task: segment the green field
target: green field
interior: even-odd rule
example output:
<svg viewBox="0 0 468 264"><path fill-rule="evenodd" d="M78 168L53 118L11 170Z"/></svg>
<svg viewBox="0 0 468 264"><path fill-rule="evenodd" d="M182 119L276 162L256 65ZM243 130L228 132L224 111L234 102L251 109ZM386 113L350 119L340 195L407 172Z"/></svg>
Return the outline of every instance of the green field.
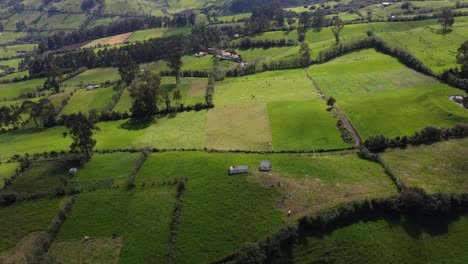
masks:
<svg viewBox="0 0 468 264"><path fill-rule="evenodd" d="M147 40L153 38L159 38L163 36L166 32L169 29L165 28L155 28L153 29L141 30L133 32L133 33L127 40L126 38L126 42L131 42L142 41Z"/></svg>
<svg viewBox="0 0 468 264"><path fill-rule="evenodd" d="M43 86L45 79L36 79L32 80L24 81L21 82L4 84L0 84L0 98L5 99L15 99L21 95L22 94L27 92L37 90L35 89L40 88Z"/></svg>
<svg viewBox="0 0 468 264"><path fill-rule="evenodd" d="M68 114L81 112L87 115L91 109L101 110L107 106L111 103L112 97L116 92L117 87L111 86L113 87L100 88L90 91L86 91L85 89L81 89L74 93L67 105L63 109L60 114Z"/></svg>
<svg viewBox="0 0 468 264"><path fill-rule="evenodd" d="M294 246L291 260L295 263L419 263L466 263L468 259L465 249L468 245L466 238L468 234L468 217L464 216L454 221L446 227L442 223L426 230L417 223L407 222L394 222L382 220L357 223L334 231L321 237L308 237Z"/></svg>
<svg viewBox="0 0 468 264"><path fill-rule="evenodd" d="M450 127L460 122L468 122L468 113L462 108L450 101L447 96L463 94L460 90L452 88L439 82L435 79L422 75L401 65L394 59L371 50L358 51L333 60L327 63L310 67L308 72L317 82L320 88L328 96L333 96L337 101L337 105L343 109L363 139L376 135L382 134L388 137L410 135L428 125L432 125L440 127ZM339 74L339 78L334 77Z"/></svg>
<svg viewBox="0 0 468 264"><path fill-rule="evenodd" d="M468 170L468 161L466 158L468 155L468 140L464 139L460 140L452 140L425 146L411 146L404 150L398 149L387 150L382 156L385 162L391 167L394 174L409 186L415 186L424 188L428 193L465 193L468 188L468 180L466 173Z"/></svg>
<svg viewBox="0 0 468 264"><path fill-rule="evenodd" d="M79 242L86 236L93 238L110 238L114 236L121 237L123 241L120 251L119 263L145 263L148 259L152 262L165 263L168 259L170 231L169 227L175 198L175 184L166 186L158 186L128 190L123 189L111 190L100 190L81 193L69 217L60 230L55 243L70 242ZM75 248L69 247L70 253L65 251L59 257L67 258L75 252ZM112 262L116 257L112 254L106 254L111 259L103 259L103 263Z"/></svg>
<svg viewBox="0 0 468 264"><path fill-rule="evenodd" d="M10 186L5 187L4 191L10 192L34 194L54 194L58 191L63 188L66 183L68 176L68 169L78 166L80 162L55 160L57 161L41 161L35 162L22 173L16 177Z"/></svg>
<svg viewBox="0 0 468 264"><path fill-rule="evenodd" d="M84 72L65 82L64 81L64 86L84 86L91 85L100 84L106 81L112 81L120 79L117 68L96 68L94 69L88 70Z"/></svg>
<svg viewBox="0 0 468 264"><path fill-rule="evenodd" d="M4 186L4 180L7 179L11 178L15 174L15 170L18 168L19 164L17 163L2 163L4 164L0 164L0 188L1 190Z"/></svg>
<svg viewBox="0 0 468 264"><path fill-rule="evenodd" d="M319 98L310 80L306 76L304 70L287 70L283 71L274 71L241 77L235 78L227 78L222 82L216 84L216 94L214 98L214 105L219 106L250 104L263 103L279 101L298 101L309 100Z"/></svg>
<svg viewBox="0 0 468 264"><path fill-rule="evenodd" d="M315 100L295 102L276 102L268 104L268 111L270 118L273 150L315 150L320 149L343 148L352 146L344 142L341 137L341 133L337 127L336 123L338 119L333 117L335 113L327 111L327 106L320 98Z"/></svg>
<svg viewBox="0 0 468 264"><path fill-rule="evenodd" d="M110 187L118 185L123 182L126 182L130 171L133 169L136 159L141 155L138 153L119 153L103 154L99 154L93 155L92 160L79 169L79 170L73 178L71 182L72 186L77 186L90 188L103 187Z"/></svg>
<svg viewBox="0 0 468 264"><path fill-rule="evenodd" d="M40 199L24 203L19 202L6 207L0 207L0 217L2 220L2 224L0 227L0 231L2 235L0 239L0 252L2 252L13 247L23 238L27 238L28 235L34 235L32 232L46 231L53 219L58 212L60 199ZM2 262L2 255L0 255L0 262Z"/></svg>
<svg viewBox="0 0 468 264"><path fill-rule="evenodd" d="M37 46L36 44L19 44L21 45L2 46L0 49L0 58L7 57L12 57L21 55L34 50Z"/></svg>

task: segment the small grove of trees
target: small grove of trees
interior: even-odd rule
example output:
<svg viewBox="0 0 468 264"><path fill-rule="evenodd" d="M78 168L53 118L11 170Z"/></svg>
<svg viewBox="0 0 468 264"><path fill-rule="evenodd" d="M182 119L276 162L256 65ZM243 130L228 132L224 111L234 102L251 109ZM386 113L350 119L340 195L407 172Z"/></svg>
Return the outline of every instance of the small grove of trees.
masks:
<svg viewBox="0 0 468 264"><path fill-rule="evenodd" d="M60 88L61 78L62 74L60 68L50 61L46 64L46 66L45 73L47 78L43 85L43 88L47 90L52 88L56 94L60 92Z"/></svg>
<svg viewBox="0 0 468 264"><path fill-rule="evenodd" d="M335 18L332 22L331 30L335 38L336 42L336 44L339 44L340 42L340 36L341 32L343 29L345 25L343 21L339 18Z"/></svg>
<svg viewBox="0 0 468 264"><path fill-rule="evenodd" d="M129 88L131 98L133 99L131 108L132 116L138 118L154 115L158 112L157 101L158 98L162 93L160 86L161 79L158 74L146 71L136 78L131 84Z"/></svg>
<svg viewBox="0 0 468 264"><path fill-rule="evenodd" d="M302 42L300 46L299 55L299 57L300 65L304 67L310 65L311 61L311 51L309 46L306 42Z"/></svg>
<svg viewBox="0 0 468 264"><path fill-rule="evenodd" d="M68 133L64 131L63 136L66 137L69 133L71 136L73 141L70 147L72 151L80 152L85 154L86 161L90 159L94 148L96 144L96 140L92 139L93 131L99 130L99 128L95 126L95 124L90 121L89 118L82 113L72 114L67 116L63 116L64 125L68 129Z"/></svg>
<svg viewBox="0 0 468 264"><path fill-rule="evenodd" d="M454 18L454 14L453 14L451 9L449 8L443 8L441 12L441 13L438 14L438 22L442 27L442 32L447 32L449 27L452 27L455 21Z"/></svg>
<svg viewBox="0 0 468 264"><path fill-rule="evenodd" d="M185 52L186 42L186 38L183 38L185 37L179 35L179 36L172 39L169 43L169 47L166 58L168 67L172 70L175 75L176 79L176 84L179 85L180 83L180 71L183 64L182 60L182 56L183 56Z"/></svg>
<svg viewBox="0 0 468 264"><path fill-rule="evenodd" d="M21 106L21 112L29 114L31 118L37 127L41 125L44 127L50 127L56 124L56 110L54 106L51 101L47 98L43 98L38 102L29 101L29 100L23 102Z"/></svg>
<svg viewBox="0 0 468 264"><path fill-rule="evenodd" d="M269 30L273 26L280 27L284 26L284 11L282 10L278 0L274 0L269 2L262 2L257 4L253 7L251 16L245 24L247 33L258 33L263 32Z"/></svg>
<svg viewBox="0 0 468 264"><path fill-rule="evenodd" d="M18 107L14 105L10 106L1 106L0 109L0 127L7 127L12 125L14 126L18 125L18 123L20 119L21 109Z"/></svg>
<svg viewBox="0 0 468 264"><path fill-rule="evenodd" d="M327 101L327 105L330 106L334 106L335 102L336 104L336 99L333 97L329 97Z"/></svg>
<svg viewBox="0 0 468 264"><path fill-rule="evenodd" d="M457 63L461 65L460 72L462 78L464 78L468 79L468 40L461 44L461 45L457 51Z"/></svg>
<svg viewBox="0 0 468 264"><path fill-rule="evenodd" d="M117 60L118 71L122 81L123 81L128 84L132 83L139 71L139 65L130 57L126 51L122 51L119 55L118 62Z"/></svg>

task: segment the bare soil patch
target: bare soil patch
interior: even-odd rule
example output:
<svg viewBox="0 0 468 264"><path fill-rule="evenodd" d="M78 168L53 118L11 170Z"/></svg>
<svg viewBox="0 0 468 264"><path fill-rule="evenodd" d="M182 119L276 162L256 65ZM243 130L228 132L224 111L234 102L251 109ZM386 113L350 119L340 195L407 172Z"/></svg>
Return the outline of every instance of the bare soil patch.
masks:
<svg viewBox="0 0 468 264"><path fill-rule="evenodd" d="M37 255L38 255L44 250L41 246L46 244L49 238L48 233L44 231L39 231L28 234L18 241L15 247L1 253L0 256L0 263L33 263Z"/></svg>

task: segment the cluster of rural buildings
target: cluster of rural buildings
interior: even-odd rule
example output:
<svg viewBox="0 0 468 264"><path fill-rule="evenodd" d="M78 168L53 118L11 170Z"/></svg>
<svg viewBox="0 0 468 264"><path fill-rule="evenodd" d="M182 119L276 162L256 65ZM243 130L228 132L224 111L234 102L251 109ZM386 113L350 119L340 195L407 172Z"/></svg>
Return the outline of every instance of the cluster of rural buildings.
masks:
<svg viewBox="0 0 468 264"><path fill-rule="evenodd" d="M217 49L210 48L206 51L201 51L197 53L195 53L195 56L200 58L203 57L204 57L209 54L217 57L222 60L229 60L237 62L242 62L242 57L234 51L229 51Z"/></svg>

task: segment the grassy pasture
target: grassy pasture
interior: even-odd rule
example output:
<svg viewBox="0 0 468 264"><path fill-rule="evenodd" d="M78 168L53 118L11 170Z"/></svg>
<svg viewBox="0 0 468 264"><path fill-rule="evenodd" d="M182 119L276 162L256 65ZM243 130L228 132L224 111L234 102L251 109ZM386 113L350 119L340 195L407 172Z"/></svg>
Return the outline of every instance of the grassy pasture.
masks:
<svg viewBox="0 0 468 264"><path fill-rule="evenodd" d="M129 172L133 169L135 162L140 155L139 153L133 153L117 152L119 153L101 154L95 154L90 161L83 166L74 177L71 183L74 186L79 186L87 188L106 187L111 187L119 182L126 182Z"/></svg>
<svg viewBox="0 0 468 264"><path fill-rule="evenodd" d="M8 80L8 81L12 80L16 78L22 78L26 76L29 76L29 72L27 71L20 71L22 72L17 72L0 77L0 81L4 81ZM1 66L1 62L0 64Z"/></svg>
<svg viewBox="0 0 468 264"><path fill-rule="evenodd" d="M468 162L466 158L468 155L468 139L454 140L432 144L434 145L412 146L404 150L398 149L391 149L386 151L382 156L385 161L392 169L395 174L409 186L415 186L424 188L427 192L434 193L464 193L468 188L468 180L466 173L468 170Z"/></svg>
<svg viewBox="0 0 468 264"><path fill-rule="evenodd" d="M108 190L99 190L81 193L70 215L62 227L54 243L75 243L81 240L85 236L91 236L92 238L111 237L115 234L123 239L123 246L120 250L119 263L145 263L149 260L159 263L164 263L168 261L170 230L171 215L175 201L175 185L165 185L128 190L124 189ZM109 263L116 258L114 254L105 254L102 263ZM66 257L74 254L75 248L69 247L61 254ZM99 245L98 249L103 247L105 245Z"/></svg>
<svg viewBox="0 0 468 264"><path fill-rule="evenodd" d="M4 185L4 179L8 179L15 175L15 171L19 165L18 163L2 163L4 164L0 164L0 189L3 189Z"/></svg>
<svg viewBox="0 0 468 264"><path fill-rule="evenodd" d="M37 46L37 44L18 44L20 45L2 46L0 49L0 57L12 57L16 56L29 52L33 51Z"/></svg>
<svg viewBox="0 0 468 264"><path fill-rule="evenodd" d="M98 46L113 45L121 44L127 41L128 38L133 35L133 32L128 32L130 33L125 33L108 37L97 39L92 41L84 46L83 48L90 48Z"/></svg>
<svg viewBox="0 0 468 264"><path fill-rule="evenodd" d="M65 82L64 83L65 86L78 86L82 85L84 86L89 85L100 84L106 81L111 81L120 79L117 68L113 68L109 67L110 68L97 68L86 71L80 74Z"/></svg>
<svg viewBox="0 0 468 264"><path fill-rule="evenodd" d="M450 127L459 122L466 122L468 118L468 112L451 102L446 96L450 95L463 94L460 90L452 88L439 82L435 79L422 75L401 65L394 59L371 50L358 51L333 60L327 63L310 67L309 72L326 95L335 97L338 105L342 107L363 139L376 135L382 134L390 137L410 135L428 125Z"/></svg>
<svg viewBox="0 0 468 264"><path fill-rule="evenodd" d="M3 31L5 32L0 32L0 44L3 44L11 42L19 38L26 36L28 34L25 32L7 32ZM5 26L5 23L4 24Z"/></svg>
<svg viewBox="0 0 468 264"><path fill-rule="evenodd" d="M37 25L38 28L53 29L79 29L80 25L86 20L86 16L79 14L65 14L59 13L61 14L55 14L51 16L47 14L43 14Z"/></svg>
<svg viewBox="0 0 468 264"><path fill-rule="evenodd" d="M433 228L423 228L419 223L397 221L393 222L382 220L357 223L334 231L322 237L309 237L300 243L296 244L293 250L292 257L294 263L319 263L323 262L342 263L423 263L431 262L436 263L464 263L468 261L468 256L465 249L468 245L465 238L468 234L468 217L464 216L445 226L442 222Z"/></svg>
<svg viewBox="0 0 468 264"><path fill-rule="evenodd" d="M221 257L237 249L246 241L256 241L281 226L288 210L292 210L294 217L335 205L341 202L369 197L381 197L395 194L396 190L378 165L360 159L353 155L322 156L312 157L296 155L271 155L215 154L191 152L181 153L174 152L155 154L147 160L136 177L137 186L155 184L172 181L173 177L188 176L187 190L184 196L185 202L180 223L176 251L176 263L205 263ZM247 175L227 176L227 168L231 165L241 165L249 165L251 172ZM259 162L266 159L272 160L273 171L269 173L256 173ZM280 193L293 195L283 203L281 201ZM281 187L270 188L270 184L276 186L278 181L281 181ZM223 239L227 231L230 239ZM340 164L339 169L335 164Z"/></svg>
<svg viewBox="0 0 468 264"><path fill-rule="evenodd" d="M17 70L19 66L19 64L22 59L12 59L10 60L0 61L0 65L3 65L11 67L16 69Z"/></svg>
<svg viewBox="0 0 468 264"><path fill-rule="evenodd" d="M96 149L141 148L147 147L164 149L185 148L203 148L205 144L206 111L192 112L187 112L179 113L175 116L160 117L148 123L142 123L131 120L123 120L107 122L101 122L96 125L101 129L93 136L97 141ZM6 159L16 153L40 153L45 151L58 150L68 150L72 140L68 137L64 139L62 134L66 131L64 127L54 127L49 129L24 129L0 133L0 159Z"/></svg>
<svg viewBox="0 0 468 264"><path fill-rule="evenodd" d="M159 38L163 36L166 32L169 29L165 28L155 28L153 29L141 30L133 32L133 33L130 37L125 40L125 42L131 42L142 41L147 40L153 38Z"/></svg>
<svg viewBox="0 0 468 264"><path fill-rule="evenodd" d="M236 149L247 150L270 150L271 135L267 109L266 104L262 103L257 104L236 106L217 107L208 111L206 139L206 148L232 150Z"/></svg>
<svg viewBox="0 0 468 264"><path fill-rule="evenodd" d="M26 92L35 90L43 86L45 79L32 79L34 80L23 81L15 83L0 84L0 98L7 99L12 99L16 98L21 95L21 94Z"/></svg>
<svg viewBox="0 0 468 264"><path fill-rule="evenodd" d="M295 101L310 100L318 97L318 96L312 85L311 81L307 78L303 70L286 70L282 71L271 71L243 77L233 78L227 78L222 82L216 84L216 95L214 98L214 104L217 106L263 103L279 101Z"/></svg>
<svg viewBox="0 0 468 264"><path fill-rule="evenodd" d="M81 89L74 93L67 105L63 109L60 114L68 114L81 112L87 115L91 109L101 110L107 106L111 101L116 89L115 87L108 87L104 88L99 88L95 90L88 91Z"/></svg>
<svg viewBox="0 0 468 264"><path fill-rule="evenodd" d="M60 199L41 199L32 201L15 203L7 207L0 207L0 217L2 220L2 224L0 227L0 231L2 235L0 238L0 252L4 251L15 246L17 242L21 240L25 236L36 231L45 231L57 213L59 208ZM2 262L1 257L0 262Z"/></svg>
<svg viewBox="0 0 468 264"><path fill-rule="evenodd" d="M271 127L272 141L273 150L311 150L349 147L350 145L344 142L341 137L341 133L336 125L337 119L333 117L333 113L326 110L328 108L320 98L315 100L295 102L275 102L267 104Z"/></svg>
<svg viewBox="0 0 468 264"><path fill-rule="evenodd" d="M10 186L5 187L5 191L30 194L34 193L45 194L55 194L55 192L63 187L68 176L68 170L73 167L77 167L80 162L55 160L49 161L39 161L34 163L18 176L15 179Z"/></svg>

